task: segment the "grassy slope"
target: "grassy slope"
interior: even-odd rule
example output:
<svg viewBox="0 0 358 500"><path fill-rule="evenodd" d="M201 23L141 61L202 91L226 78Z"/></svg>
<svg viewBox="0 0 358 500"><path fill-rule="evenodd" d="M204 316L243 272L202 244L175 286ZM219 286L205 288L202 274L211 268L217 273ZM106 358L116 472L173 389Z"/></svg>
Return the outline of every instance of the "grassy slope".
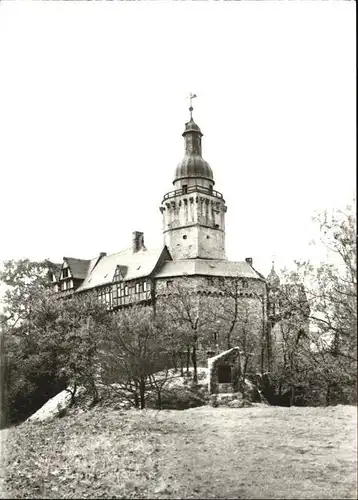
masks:
<svg viewBox="0 0 358 500"><path fill-rule="evenodd" d="M204 407L183 411L121 411L99 408L40 424L26 423L9 430L6 446L6 485L8 497L19 498L218 498L310 498L321 499L356 498L356 407L342 406L323 408L289 408L256 406L251 408L237 409Z"/></svg>

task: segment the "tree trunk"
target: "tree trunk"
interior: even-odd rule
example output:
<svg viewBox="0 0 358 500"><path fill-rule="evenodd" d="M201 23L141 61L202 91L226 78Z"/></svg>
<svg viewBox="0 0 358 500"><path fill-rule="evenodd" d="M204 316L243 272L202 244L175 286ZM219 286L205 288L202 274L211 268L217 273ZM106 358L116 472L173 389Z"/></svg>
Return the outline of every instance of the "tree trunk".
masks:
<svg viewBox="0 0 358 500"><path fill-rule="evenodd" d="M188 345L187 349L186 364L186 373L188 377L189 375L190 359L190 348Z"/></svg>
<svg viewBox="0 0 358 500"><path fill-rule="evenodd" d="M246 395L246 389L245 380L247 368L248 361L248 357L246 356L245 355L245 360L242 375L241 392L243 400L244 399Z"/></svg>
<svg viewBox="0 0 358 500"><path fill-rule="evenodd" d="M162 402L161 393L161 389L157 388L157 406L158 410L161 410L162 408Z"/></svg>
<svg viewBox="0 0 358 500"><path fill-rule="evenodd" d="M295 400L296 387L293 385L291 388L290 406L294 406Z"/></svg>
<svg viewBox="0 0 358 500"><path fill-rule="evenodd" d="M134 395L134 404L135 408L137 408L138 410L139 406L139 397L138 392L135 392Z"/></svg>
<svg viewBox="0 0 358 500"><path fill-rule="evenodd" d="M177 364L177 354L174 350L172 353L172 361L175 374L176 373L178 369Z"/></svg>
<svg viewBox="0 0 358 500"><path fill-rule="evenodd" d="M143 409L145 408L145 380L142 376L140 379L139 390L140 388L140 408Z"/></svg>
<svg viewBox="0 0 358 500"><path fill-rule="evenodd" d="M90 386L92 394L93 399L92 400L91 406L93 406L98 403L99 399L99 396L97 388L95 383L94 380L91 380L90 382Z"/></svg>
<svg viewBox="0 0 358 500"><path fill-rule="evenodd" d="M331 384L328 383L326 393L326 405L328 406L330 404L331 398Z"/></svg>
<svg viewBox="0 0 358 500"><path fill-rule="evenodd" d="M261 343L261 361L260 365L261 373L263 374L265 370L264 371L265 351L265 345L263 340Z"/></svg>
<svg viewBox="0 0 358 500"><path fill-rule="evenodd" d="M184 365L183 354L184 353L180 352L180 371L181 377L184 377Z"/></svg>
<svg viewBox="0 0 358 500"><path fill-rule="evenodd" d="M134 399L134 404L135 408L139 409L140 404L139 395L139 386L137 382L137 381L134 382L135 386Z"/></svg>
<svg viewBox="0 0 358 500"><path fill-rule="evenodd" d="M76 393L77 391L77 385L75 382L74 385L73 390L68 389L66 390L70 392L71 397L69 406L72 407L74 405Z"/></svg>
<svg viewBox="0 0 358 500"><path fill-rule="evenodd" d="M193 378L194 382L196 383L198 382L197 369L197 353L196 344L193 345L192 354L192 361L194 373Z"/></svg>

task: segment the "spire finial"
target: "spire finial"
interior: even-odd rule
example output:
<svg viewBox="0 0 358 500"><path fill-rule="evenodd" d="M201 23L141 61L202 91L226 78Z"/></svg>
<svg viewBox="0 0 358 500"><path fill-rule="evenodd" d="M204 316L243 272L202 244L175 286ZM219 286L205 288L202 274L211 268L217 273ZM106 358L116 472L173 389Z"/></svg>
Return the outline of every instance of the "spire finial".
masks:
<svg viewBox="0 0 358 500"><path fill-rule="evenodd" d="M192 114L193 108L192 103L192 99L197 98L197 95L192 93L191 92L187 98L189 99L190 106L189 108L190 114L190 118L192 121Z"/></svg>

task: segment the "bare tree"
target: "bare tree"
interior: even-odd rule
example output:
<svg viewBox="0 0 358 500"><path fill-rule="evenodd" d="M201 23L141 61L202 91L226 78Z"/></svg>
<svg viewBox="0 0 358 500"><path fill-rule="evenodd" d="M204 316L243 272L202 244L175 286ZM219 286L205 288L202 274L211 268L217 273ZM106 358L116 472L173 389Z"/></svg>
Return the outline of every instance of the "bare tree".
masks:
<svg viewBox="0 0 358 500"><path fill-rule="evenodd" d="M327 249L326 261L316 266L309 262L296 262L296 269L292 271L285 270L283 273L285 285L280 287L279 299L282 319L287 323L281 325L281 329L289 327L289 331L283 334L283 345L285 349L283 363L287 377L294 387L294 380L311 380L312 387L319 387L326 392L325 399L327 403L334 399L333 392L338 391L344 399L344 394L347 390L351 392L356 380L357 346L357 294L355 216L351 206L344 211L338 210L329 215L326 211L314 218L320 229L321 241ZM298 359L300 363L293 370L293 365ZM307 372L314 373L314 380Z"/></svg>
<svg viewBox="0 0 358 500"><path fill-rule="evenodd" d="M161 309L176 332L177 343L176 347L179 353L181 360L181 371L183 371L183 357L185 351L186 359L186 370L188 375L191 360L193 368L193 381L197 384L198 378L197 372L198 362L198 351L199 343L202 347L208 342L207 337L209 325L212 321L212 316L208 311L208 307L200 299L200 295L190 288L190 283L185 277L180 280L172 284L170 292L161 303Z"/></svg>
<svg viewBox="0 0 358 500"><path fill-rule="evenodd" d="M107 381L108 386L113 381L117 382L114 389L133 403L135 407L145 409L147 392L151 389L156 391L158 399L158 406L161 407L161 391L168 378L170 356L173 349L171 331L165 327L162 316L154 315L153 309L145 306L136 305L129 308L121 310L114 314L112 318L112 325L107 331L101 347L101 364L103 372L103 376Z"/></svg>

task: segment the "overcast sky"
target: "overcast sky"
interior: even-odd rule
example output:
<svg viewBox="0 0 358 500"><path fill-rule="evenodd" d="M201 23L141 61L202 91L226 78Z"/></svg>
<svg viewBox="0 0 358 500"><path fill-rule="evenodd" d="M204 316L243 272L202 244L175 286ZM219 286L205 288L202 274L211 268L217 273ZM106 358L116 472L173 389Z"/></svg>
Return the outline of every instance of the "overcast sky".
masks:
<svg viewBox="0 0 358 500"><path fill-rule="evenodd" d="M62 260L63 256L91 258L102 252L113 253L131 245L131 232L137 230L144 231L147 248L163 245L160 204L164 194L171 190L175 167L184 154L182 133L189 116L187 94L196 92L194 118L203 131L203 156L213 168L216 189L223 193L227 205L226 232L227 256L232 261L251 256L257 269L267 275L274 257L279 269L297 259L314 255L308 244L315 234L310 219L316 209L344 206L355 194L355 90L355 2L1 2L0 7L0 199L1 229L0 260L20 258Z"/></svg>

